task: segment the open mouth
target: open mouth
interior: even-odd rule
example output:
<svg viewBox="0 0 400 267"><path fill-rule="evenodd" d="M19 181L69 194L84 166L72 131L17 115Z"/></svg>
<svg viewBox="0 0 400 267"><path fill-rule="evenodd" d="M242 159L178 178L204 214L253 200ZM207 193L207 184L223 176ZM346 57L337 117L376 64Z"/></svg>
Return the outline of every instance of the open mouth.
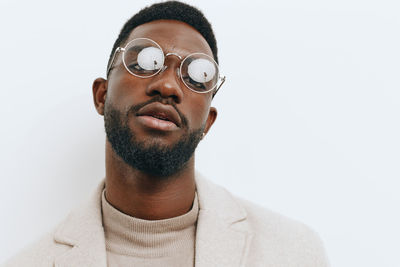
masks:
<svg viewBox="0 0 400 267"><path fill-rule="evenodd" d="M171 121L166 117L161 116L163 115L150 115L153 117L157 119L167 121Z"/></svg>
<svg viewBox="0 0 400 267"><path fill-rule="evenodd" d="M181 127L181 119L177 111L170 105L166 105L159 102L153 102L143 107L138 111L137 116L148 116L161 121L170 122L174 124L178 127Z"/></svg>
<svg viewBox="0 0 400 267"><path fill-rule="evenodd" d="M166 105L159 102L153 102L141 108L136 115L138 119L145 127L154 129L162 131L170 131L178 129L181 127L181 119L178 113L174 108L174 107L170 105Z"/></svg>

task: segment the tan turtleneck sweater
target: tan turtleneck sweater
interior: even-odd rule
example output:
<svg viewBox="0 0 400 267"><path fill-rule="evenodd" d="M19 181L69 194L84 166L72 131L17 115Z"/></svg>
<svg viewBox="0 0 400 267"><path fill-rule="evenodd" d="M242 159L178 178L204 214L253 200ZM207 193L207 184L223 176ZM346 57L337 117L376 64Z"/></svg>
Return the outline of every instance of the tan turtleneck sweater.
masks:
<svg viewBox="0 0 400 267"><path fill-rule="evenodd" d="M106 243L107 257L107 262L109 267L120 266L138 266L165 267L172 266L176 267L181 266L194 266L195 246L195 238L196 226L199 208L198 204L197 193L196 194L192 208L187 214L172 218L160 220L145 220L129 216L121 212L112 206L105 198L105 190L103 190L102 197L102 212Z"/></svg>

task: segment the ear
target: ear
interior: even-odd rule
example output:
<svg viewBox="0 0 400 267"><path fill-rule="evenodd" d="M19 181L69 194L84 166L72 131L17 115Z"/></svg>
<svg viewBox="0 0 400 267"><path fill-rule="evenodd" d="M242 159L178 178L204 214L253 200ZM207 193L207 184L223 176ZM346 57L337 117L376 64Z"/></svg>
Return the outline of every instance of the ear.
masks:
<svg viewBox="0 0 400 267"><path fill-rule="evenodd" d="M95 79L92 86L93 98L95 107L97 111L100 115L104 115L104 108L107 92L108 81L102 78L99 78Z"/></svg>
<svg viewBox="0 0 400 267"><path fill-rule="evenodd" d="M203 137L207 134L211 127L214 123L217 117L217 109L214 107L210 107L210 108L207 120L206 121L206 125L204 131L204 135Z"/></svg>

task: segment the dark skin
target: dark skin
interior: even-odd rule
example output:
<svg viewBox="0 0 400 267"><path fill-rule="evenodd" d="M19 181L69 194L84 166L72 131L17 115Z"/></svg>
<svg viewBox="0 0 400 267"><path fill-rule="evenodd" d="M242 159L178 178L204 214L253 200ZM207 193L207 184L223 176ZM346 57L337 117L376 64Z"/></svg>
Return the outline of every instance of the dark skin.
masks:
<svg viewBox="0 0 400 267"><path fill-rule="evenodd" d="M211 106L212 92L204 94L196 93L188 89L177 75L176 70L180 65L181 61L176 56L168 56L164 64L169 67L162 73L150 78L144 79L136 77L127 72L122 62L121 55L119 53L107 80L98 77L93 84L93 94L96 110L100 115L104 115L104 108L106 101L111 101L114 107L123 112L130 106L145 102L157 95L161 96L164 104L175 102L177 109L188 119L188 128L180 127L172 131L165 131L150 129L144 126L134 117L130 118L128 124L137 139L144 142L169 146L176 143L186 132L204 127L204 134L208 132L217 117L217 110ZM113 150L110 143L106 140L106 198L113 206L122 212L134 217L149 220L157 220L175 217L186 213L191 209L195 194L195 160L193 155L182 169L169 177L155 177L134 168L124 162ZM162 48L165 53L177 53L183 58L191 53L201 52L213 57L212 52L207 42L197 30L183 22L171 20L157 20L136 27L131 33L126 43L121 44L122 48L130 40L141 37L149 38L157 42Z"/></svg>

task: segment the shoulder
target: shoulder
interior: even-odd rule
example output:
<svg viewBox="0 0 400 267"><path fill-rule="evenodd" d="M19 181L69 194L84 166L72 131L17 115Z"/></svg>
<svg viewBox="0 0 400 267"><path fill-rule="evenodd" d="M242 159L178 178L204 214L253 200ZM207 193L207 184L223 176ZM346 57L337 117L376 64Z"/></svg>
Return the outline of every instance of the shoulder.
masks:
<svg viewBox="0 0 400 267"><path fill-rule="evenodd" d="M252 246L253 250L248 253L255 256L258 253L270 259L275 259L275 261L286 261L285 265L288 266L302 262L303 264L298 266L329 266L324 246L322 240L316 232L304 223L292 219L273 211L237 197L235 197L236 201L246 210L248 224L253 234L252 239Z"/></svg>
<svg viewBox="0 0 400 267"><path fill-rule="evenodd" d="M54 262L62 262L69 252L76 251L79 257L79 250L86 254L84 258L89 260L89 252L96 252L92 255L102 255L103 250L102 243L104 243L104 235L102 226L101 211L101 193L104 186L104 181L102 181L90 199L72 210L68 214L54 229L35 242L25 248L6 262L0 266L5 267L36 266L46 267L54 266Z"/></svg>
<svg viewBox="0 0 400 267"><path fill-rule="evenodd" d="M296 220L290 218L266 208L235 196L232 196L238 204L245 209L247 216L247 220L249 228L252 233L252 250L248 253L255 256L260 255L281 262L282 260L287 261L285 266L292 266L292 264L298 264L301 262L305 265L298 266L329 266L328 261L323 243L320 237L315 231L305 224Z"/></svg>
<svg viewBox="0 0 400 267"><path fill-rule="evenodd" d="M53 266L54 260L57 256L62 254L70 248L69 246L61 245L54 241L54 232L49 232L39 239L32 243L1 265L1 267L10 267L33 266L41 266L45 267L49 266Z"/></svg>
<svg viewBox="0 0 400 267"><path fill-rule="evenodd" d="M275 263L276 266L313 266L324 267L329 266L324 247L320 237L315 231L305 224L296 220L290 218L254 203L236 196L221 186L217 185L203 177L200 177L198 184L202 187L207 189L213 195L209 197L217 200L212 203L219 209L214 214L226 214L226 211L235 209L241 212L235 212L242 214L240 222L240 230L247 232L249 237L248 262L249 266L258 266L257 263L262 262L268 262ZM208 192L203 194L207 196Z"/></svg>
<svg viewBox="0 0 400 267"><path fill-rule="evenodd" d="M280 236L289 236L293 237L294 235L300 238L315 237L315 233L310 227L303 223L299 221L290 218L277 212L271 210L249 201L235 196L233 197L237 203L245 209L247 214L247 219L254 230L270 233L273 232Z"/></svg>

